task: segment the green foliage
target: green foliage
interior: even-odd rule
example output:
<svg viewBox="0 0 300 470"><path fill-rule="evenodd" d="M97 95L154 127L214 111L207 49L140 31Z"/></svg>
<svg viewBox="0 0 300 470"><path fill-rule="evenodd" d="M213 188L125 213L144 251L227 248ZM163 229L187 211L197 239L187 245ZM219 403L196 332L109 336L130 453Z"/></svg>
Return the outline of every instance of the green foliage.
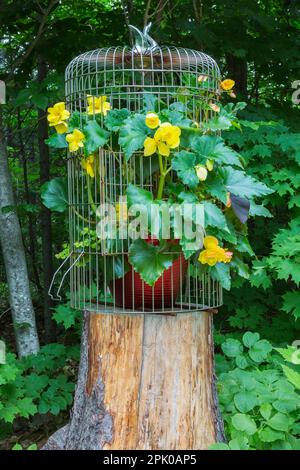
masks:
<svg viewBox="0 0 300 470"><path fill-rule="evenodd" d="M38 413L49 413L56 415L61 411L65 410L71 405L73 396L74 384L70 378L74 380L74 366L78 360L79 352L79 348L72 346L66 346L57 343L44 346L37 355L32 355L22 359L17 359L14 354L8 353L6 357L6 364L0 366L0 427L2 422L11 423L18 417L29 418Z"/></svg>
<svg viewBox="0 0 300 470"><path fill-rule="evenodd" d="M103 145L107 142L109 137L109 133L98 124L96 120L90 120L84 127L84 132L85 136L84 147L86 155L89 155L95 151L99 148L103 147Z"/></svg>
<svg viewBox="0 0 300 470"><path fill-rule="evenodd" d="M300 374L281 363L280 357L274 350L269 341L261 339L258 333L247 332L242 336L242 341L232 338L227 338L221 345L225 358L217 354L217 369L219 381L218 385L219 397L229 443L225 444L212 446L212 448L221 450L230 449L234 450L249 449L263 450L274 449L300 449L300 441L298 437L300 398L297 379ZM283 357L287 350L283 349Z"/></svg>
<svg viewBox="0 0 300 470"><path fill-rule="evenodd" d="M142 239L136 239L131 245L129 251L129 260L135 270L140 273L141 278L149 285L153 286L162 273L171 266L176 257L176 253L172 253L172 247L174 252L179 250L176 246L171 246L167 243L163 244L163 246L159 245L156 246L149 243Z"/></svg>
<svg viewBox="0 0 300 470"><path fill-rule="evenodd" d="M128 161L133 154L133 153L142 148L145 140L150 131L147 127L145 123L145 116L140 114L135 114L135 115L128 117L120 131L119 138L119 143L123 149L125 156Z"/></svg>
<svg viewBox="0 0 300 470"><path fill-rule="evenodd" d="M68 303L64 303L66 304L61 304L55 307L54 310L53 317L57 324L62 324L66 330L76 326L81 327L81 323L82 313L78 310L71 308L70 304Z"/></svg>
<svg viewBox="0 0 300 470"><path fill-rule="evenodd" d="M67 179L63 177L59 177L51 180L43 185L41 189L41 197L44 205L49 209L59 212L63 212L67 209L68 205L68 198Z"/></svg>

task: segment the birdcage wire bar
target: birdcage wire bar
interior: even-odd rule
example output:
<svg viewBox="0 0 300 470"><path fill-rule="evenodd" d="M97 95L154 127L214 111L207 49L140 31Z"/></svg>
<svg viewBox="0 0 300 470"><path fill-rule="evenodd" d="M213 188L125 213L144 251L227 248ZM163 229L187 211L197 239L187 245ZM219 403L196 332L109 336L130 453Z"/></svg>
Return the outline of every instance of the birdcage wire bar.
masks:
<svg viewBox="0 0 300 470"><path fill-rule="evenodd" d="M219 307L223 301L222 286L190 261L179 261L179 277L176 282L180 285L177 296L172 295L175 276L171 265L169 277L171 284L171 297L165 306L164 281L165 271L162 276L161 289L161 302L154 301L154 287L152 287L152 300L145 302L145 295L149 297L149 289L145 293L145 284L136 282L136 275L133 270L120 278L115 276L119 266L124 271L128 263L128 250L131 242L126 240L115 246L111 243L100 242L96 232L96 221L88 197L88 190L92 193L95 207L104 203L117 204L124 194L129 183L153 192L157 186L157 179L154 170L157 164L155 156L144 158L141 152L136 152L124 169L124 157L121 150L99 150L96 161L96 176L91 180L81 166L79 155L68 154L69 223L70 237L70 257L69 264L71 304L74 308L103 312L108 311L181 313ZM71 113L79 110L81 119L87 109L87 96L106 96L113 109L126 108L131 111L142 112L145 101L155 96L157 101L157 111L179 101L189 104L189 117L199 123L214 116L212 108L208 111L204 103L217 101L220 75L216 62L206 54L188 49L158 46L145 52L137 52L134 48L120 47L100 49L85 53L71 61L66 70L66 101L68 109ZM127 281L131 275L131 297L129 308L126 304L124 297L128 288ZM123 302L116 298L116 289L122 283Z"/></svg>

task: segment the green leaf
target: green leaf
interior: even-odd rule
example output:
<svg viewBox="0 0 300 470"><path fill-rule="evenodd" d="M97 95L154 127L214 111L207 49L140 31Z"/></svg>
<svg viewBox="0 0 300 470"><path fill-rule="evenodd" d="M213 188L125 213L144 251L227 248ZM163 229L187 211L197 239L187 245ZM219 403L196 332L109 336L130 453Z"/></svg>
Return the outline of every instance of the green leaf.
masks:
<svg viewBox="0 0 300 470"><path fill-rule="evenodd" d="M32 416L37 413L37 406L33 403L32 398L26 397L23 398L17 401L17 403L19 410L19 415L22 417L29 418L27 417Z"/></svg>
<svg viewBox="0 0 300 470"><path fill-rule="evenodd" d="M222 138L215 136L203 135L200 137L196 136L192 139L191 146L192 150L197 153L197 163L204 163L207 159L215 161L224 165L231 165L235 166L242 167L238 154L232 149L230 147L226 146Z"/></svg>
<svg viewBox="0 0 300 470"><path fill-rule="evenodd" d="M240 355L243 351L243 347L240 341L233 339L229 338L231 339L227 339L221 346L222 349L225 355L229 357L236 357Z"/></svg>
<svg viewBox="0 0 300 470"><path fill-rule="evenodd" d="M242 340L244 345L249 348L250 348L260 339L260 335L258 333L246 332L243 336Z"/></svg>
<svg viewBox="0 0 300 470"><path fill-rule="evenodd" d="M63 324L64 328L68 329L75 325L77 321L80 316L80 312L79 311L72 308L71 308L69 304L62 304L55 307L53 315L53 319L59 324Z"/></svg>
<svg viewBox="0 0 300 470"><path fill-rule="evenodd" d="M85 150L87 154L90 154L102 147L108 140L109 136L109 132L99 126L99 124L94 120L90 120L84 127L85 140L84 143Z"/></svg>
<svg viewBox="0 0 300 470"><path fill-rule="evenodd" d="M300 373L284 365L282 365L283 372L290 383L299 390L300 390Z"/></svg>
<svg viewBox="0 0 300 470"><path fill-rule="evenodd" d="M254 361L260 363L264 361L272 350L272 345L266 340L260 340L256 342L250 347L249 354L250 358Z"/></svg>
<svg viewBox="0 0 300 470"><path fill-rule="evenodd" d="M282 310L286 312L287 313L291 313L295 318L296 319L300 318L300 292L298 291L290 291L283 295L282 297L284 301L282 308Z"/></svg>
<svg viewBox="0 0 300 470"><path fill-rule="evenodd" d="M12 403L9 402L4 405L6 406L1 409L0 410L0 419L2 419L7 423L12 423L19 413L19 408L13 403Z"/></svg>
<svg viewBox="0 0 300 470"><path fill-rule="evenodd" d="M240 356L236 356L235 359L237 367L241 369L246 369L248 367L249 363L247 359L244 355L238 355Z"/></svg>
<svg viewBox="0 0 300 470"><path fill-rule="evenodd" d="M250 202L250 206L249 215L252 216L258 216L270 218L274 216L272 214L264 205L260 205L256 204L252 199Z"/></svg>
<svg viewBox="0 0 300 470"><path fill-rule="evenodd" d="M226 231L229 231L226 219L223 213L220 208L213 203L209 201L205 201L203 202L204 206L204 215L205 227L211 226L214 227L220 228Z"/></svg>
<svg viewBox="0 0 300 470"><path fill-rule="evenodd" d="M162 252L160 246L155 246L142 239L136 239L131 245L129 251L129 261L132 265L135 271L139 273L141 277L148 285L153 286L162 273L171 266L174 260L174 254L168 252L166 253Z"/></svg>
<svg viewBox="0 0 300 470"><path fill-rule="evenodd" d="M237 196L249 198L256 196L262 196L270 194L274 192L274 191L270 189L263 183L256 180L242 171L236 170L230 167L225 167L220 170L220 174L223 180L223 183L227 190L228 191Z"/></svg>
<svg viewBox="0 0 300 470"><path fill-rule="evenodd" d="M66 141L66 136L65 134L61 134L55 133L56 134L52 134L49 138L45 140L45 143L50 147L59 149L66 148L68 147L68 143Z"/></svg>
<svg viewBox="0 0 300 470"><path fill-rule="evenodd" d="M135 204L139 204L144 206L146 207L153 203L153 196L151 192L139 187L129 184L126 191L127 200L128 208Z"/></svg>
<svg viewBox="0 0 300 470"><path fill-rule="evenodd" d="M234 402L237 409L242 413L247 413L254 408L257 404L257 399L255 394L251 392L247 391L243 391L238 393L234 396Z"/></svg>
<svg viewBox="0 0 300 470"><path fill-rule="evenodd" d="M255 421L251 418L245 414L237 413L232 418L232 424L236 430L244 432L248 435L252 435L255 433L257 429Z"/></svg>
<svg viewBox="0 0 300 470"><path fill-rule="evenodd" d="M41 93L37 93L33 95L32 94L31 100L34 105L38 108L44 110L45 110L48 104L48 97L45 95Z"/></svg>
<svg viewBox="0 0 300 470"><path fill-rule="evenodd" d="M272 281L266 270L267 266L265 261L261 261L255 260L253 263L252 270L250 278L250 282L253 287L263 287L263 289L267 289L268 288L272 285Z"/></svg>
<svg viewBox="0 0 300 470"><path fill-rule="evenodd" d="M211 119L207 122L203 123L202 127L205 129L208 129L212 131L227 130L231 128L232 124L230 119L223 115L216 115Z"/></svg>
<svg viewBox="0 0 300 470"><path fill-rule="evenodd" d="M298 348L291 346L286 347L288 348L274 348L286 361L295 364L300 364L300 351Z"/></svg>
<svg viewBox="0 0 300 470"><path fill-rule="evenodd" d="M289 432L288 431L290 426L289 421L289 417L285 414L277 412L272 418L270 418L267 422L267 424L273 429L277 431Z"/></svg>
<svg viewBox="0 0 300 470"><path fill-rule="evenodd" d="M150 131L147 127L145 123L145 116L140 114L133 115L135 116L130 116L120 130L119 138L119 142L124 152L127 162L134 152L135 152L143 147L144 142Z"/></svg>
<svg viewBox="0 0 300 470"><path fill-rule="evenodd" d="M12 447L12 450L16 451L23 450L23 449L22 445L21 445L17 443Z"/></svg>
<svg viewBox="0 0 300 470"><path fill-rule="evenodd" d="M249 269L248 265L244 263L240 257L235 254L235 255L232 261L231 262L231 267L236 269L238 275L245 279L249 279L250 274L249 273Z"/></svg>
<svg viewBox="0 0 300 470"><path fill-rule="evenodd" d="M219 451L230 450L229 446L225 443L215 443L211 445L210 445L208 449L209 450Z"/></svg>
<svg viewBox="0 0 300 470"><path fill-rule="evenodd" d="M285 434L281 432L275 431L269 427L265 427L265 428L259 431L259 437L262 442L267 442L267 443L276 441L285 438Z"/></svg>
<svg viewBox="0 0 300 470"><path fill-rule="evenodd" d="M195 167L194 169L196 160L195 154L183 150L179 152L176 152L172 160L172 168L176 171L178 176L184 184L190 186L191 188L195 188L199 185L199 180L196 174Z"/></svg>
<svg viewBox="0 0 300 470"><path fill-rule="evenodd" d="M267 403L265 403L261 405L259 410L260 412L260 413L265 420L268 420L270 417L272 413L272 408L271 404Z"/></svg>
<svg viewBox="0 0 300 470"><path fill-rule="evenodd" d="M106 127L109 131L117 132L123 125L126 119L129 117L130 113L126 108L122 108L124 109L114 109L110 111L107 115L105 119L105 123Z"/></svg>
<svg viewBox="0 0 300 470"><path fill-rule="evenodd" d="M75 128L76 129L80 128L81 126L82 117L80 112L76 111L72 113L69 120L68 121L68 132L73 132Z"/></svg>
<svg viewBox="0 0 300 470"><path fill-rule="evenodd" d="M43 185L41 189L41 198L44 205L49 209L59 212L63 212L67 209L68 205L68 196L67 179L63 177L59 177L51 180Z"/></svg>
<svg viewBox="0 0 300 470"><path fill-rule="evenodd" d="M230 290L231 286L231 284L230 267L228 263L217 263L216 265L211 267L210 270L211 277L215 280L221 283L222 287L227 290Z"/></svg>

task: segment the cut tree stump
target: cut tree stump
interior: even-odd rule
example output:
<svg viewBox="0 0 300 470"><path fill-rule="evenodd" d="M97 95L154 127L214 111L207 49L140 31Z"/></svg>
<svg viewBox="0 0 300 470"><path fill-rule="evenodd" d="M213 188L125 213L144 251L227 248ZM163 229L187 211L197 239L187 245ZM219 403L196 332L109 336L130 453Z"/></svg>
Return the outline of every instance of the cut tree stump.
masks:
<svg viewBox="0 0 300 470"><path fill-rule="evenodd" d="M85 311L84 326L81 349L81 357L78 380L70 423L52 436L43 449L88 450L158 450L163 449L170 450L207 449L212 443L224 441L223 423L219 411L215 385L213 340L212 333L212 314L208 312L195 312L170 315L156 314L93 313Z"/></svg>

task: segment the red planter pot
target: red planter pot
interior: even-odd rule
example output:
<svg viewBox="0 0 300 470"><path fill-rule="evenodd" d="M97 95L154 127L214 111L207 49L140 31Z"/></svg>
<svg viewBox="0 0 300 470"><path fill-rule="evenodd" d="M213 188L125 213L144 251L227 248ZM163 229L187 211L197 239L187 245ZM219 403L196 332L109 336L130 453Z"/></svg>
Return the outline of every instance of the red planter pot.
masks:
<svg viewBox="0 0 300 470"><path fill-rule="evenodd" d="M117 279L111 284L110 288L115 300L115 304L119 307L131 309L146 309L150 310L166 308L174 306L181 287L184 281L188 263L182 254L180 255L167 270L165 270L160 278L159 278L152 287L147 284L141 279L140 275L131 268L122 279ZM155 240L151 242L155 244Z"/></svg>

